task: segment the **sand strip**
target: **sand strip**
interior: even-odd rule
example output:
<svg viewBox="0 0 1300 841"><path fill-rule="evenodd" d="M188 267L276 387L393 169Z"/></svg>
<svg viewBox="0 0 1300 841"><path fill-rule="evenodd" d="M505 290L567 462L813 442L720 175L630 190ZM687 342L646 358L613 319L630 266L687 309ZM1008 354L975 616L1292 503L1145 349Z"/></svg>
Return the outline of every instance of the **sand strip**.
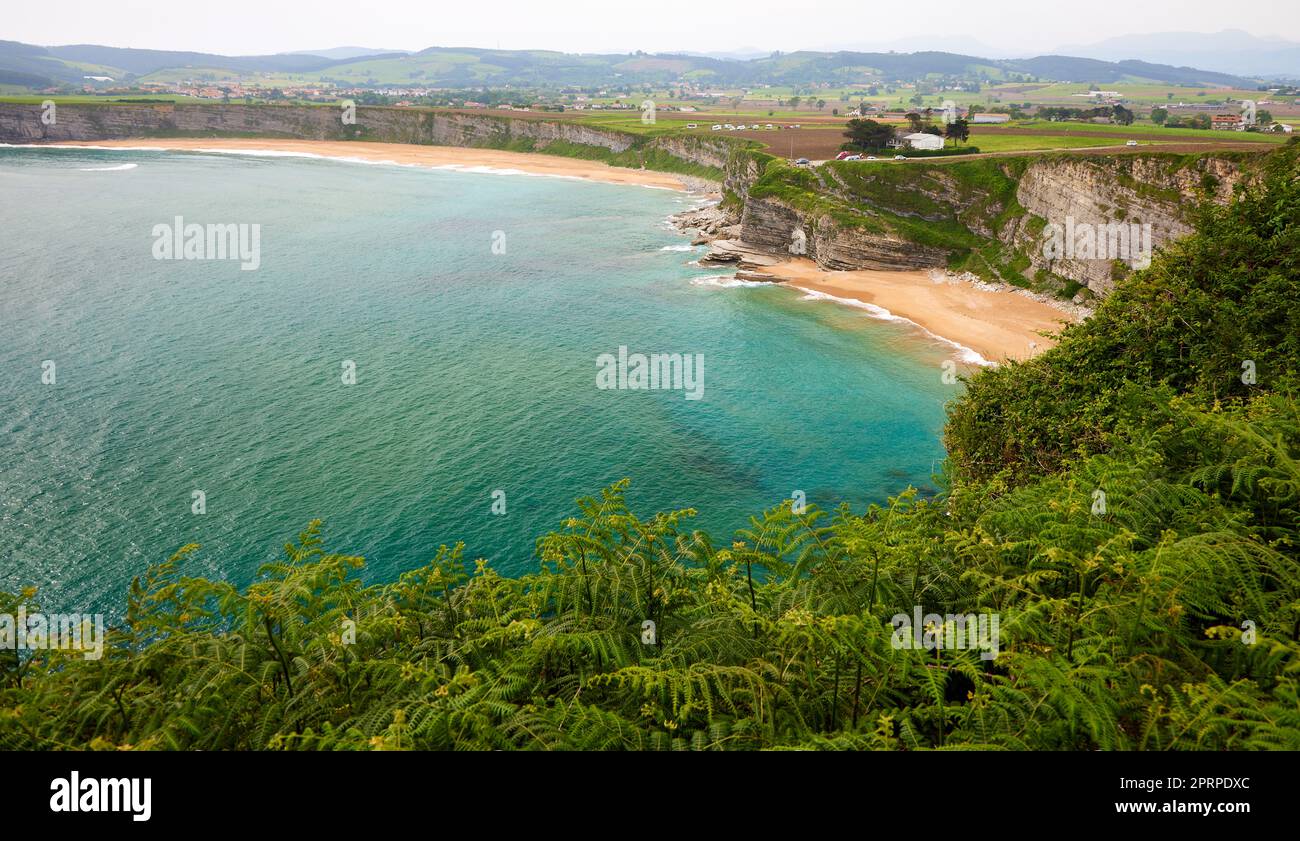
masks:
<svg viewBox="0 0 1300 841"><path fill-rule="evenodd" d="M988 290L955 278L933 278L928 271L885 271L881 270L825 271L808 259L796 259L755 271L787 282L791 286L861 305L876 316L906 319L930 333L971 350L988 362L1028 358L1054 345L1054 340L1039 335L1039 331L1056 332L1073 320L1070 315L1050 305L1010 291Z"/></svg>
<svg viewBox="0 0 1300 841"><path fill-rule="evenodd" d="M41 145L188 151L210 151L240 153L268 152L436 167L472 169L487 168L491 170L586 179L605 183L638 185L682 191L686 188L682 180L669 173L616 167L600 162L542 154L471 148L357 141L324 141L264 138L193 138L173 139L133 138L120 140L70 141Z"/></svg>

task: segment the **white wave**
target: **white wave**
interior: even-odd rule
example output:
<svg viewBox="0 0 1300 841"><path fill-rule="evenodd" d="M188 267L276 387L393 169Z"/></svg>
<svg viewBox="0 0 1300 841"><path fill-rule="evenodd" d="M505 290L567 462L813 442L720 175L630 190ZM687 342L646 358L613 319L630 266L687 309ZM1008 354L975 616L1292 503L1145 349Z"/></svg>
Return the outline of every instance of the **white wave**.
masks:
<svg viewBox="0 0 1300 841"><path fill-rule="evenodd" d="M511 175L533 177L556 178L577 181L586 181L590 180L581 176L539 172L533 172L511 168L494 167L486 165L474 165L454 163L429 165L414 164L410 165L430 169L474 174Z"/></svg>
<svg viewBox="0 0 1300 841"><path fill-rule="evenodd" d="M81 168L79 171L88 172L97 172L122 171L137 168L138 164L132 163L127 163L114 166Z"/></svg>
<svg viewBox="0 0 1300 841"><path fill-rule="evenodd" d="M477 174L510 175L561 179L592 183L605 183L583 176L544 172L534 172L510 168L454 163L440 164L406 163L389 160L377 160L341 155L326 155L312 152L249 148L245 149L217 148L183 148L162 146L117 146L50 144L14 144L0 143L0 148L25 148L82 150L167 152L277 158L291 158L325 160L338 162L460 172ZM651 189L679 192L674 188L644 184L638 185Z"/></svg>
<svg viewBox="0 0 1300 841"><path fill-rule="evenodd" d="M722 288L757 287L765 287L774 285L768 282L744 280L731 275L719 275L717 276L706 276L691 278L690 284L696 286L704 286Z"/></svg>
<svg viewBox="0 0 1300 841"><path fill-rule="evenodd" d="M117 151L161 151L160 147L150 146L137 147L115 146L108 146L72 144L20 144L0 143L0 148L26 148L39 149L94 150Z"/></svg>
<svg viewBox="0 0 1300 841"><path fill-rule="evenodd" d="M862 309L870 316L879 320L907 324L921 331L932 338L957 350L956 357L965 363L987 367L996 367L996 363L989 361L976 351L949 338L939 335L910 319L896 315L883 307L856 299L836 296L826 293L797 286L791 286L804 293L803 300L825 300Z"/></svg>
<svg viewBox="0 0 1300 841"><path fill-rule="evenodd" d="M687 244L679 244L675 245L669 245L661 247L659 250L663 251L680 252L689 252L694 250L695 246Z"/></svg>

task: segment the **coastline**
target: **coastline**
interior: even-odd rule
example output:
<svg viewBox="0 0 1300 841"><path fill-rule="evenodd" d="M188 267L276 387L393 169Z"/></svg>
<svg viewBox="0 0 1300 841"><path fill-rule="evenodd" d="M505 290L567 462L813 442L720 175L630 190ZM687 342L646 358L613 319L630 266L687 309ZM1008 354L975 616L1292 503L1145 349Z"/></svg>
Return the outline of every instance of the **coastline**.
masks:
<svg viewBox="0 0 1300 841"><path fill-rule="evenodd" d="M535 153L476 148L358 141L331 141L261 138L134 138L119 140L75 141L32 145L46 148L75 147L114 149L204 152L253 155L264 153L459 170L572 178L613 184L634 185L684 192L693 188L693 179L664 172L615 167L603 162Z"/></svg>
<svg viewBox="0 0 1300 841"><path fill-rule="evenodd" d="M859 308L884 321L907 322L938 341L953 345L963 363L984 365L1029 358L1055 344L1055 340L1040 335L1040 331L1055 332L1078 317L1041 300L943 274L918 270L826 271L805 257L754 264L742 261L746 275L783 283L808 295ZM134 138L118 140L78 141L31 145L47 148L87 148L203 152L220 154L289 156L488 173L558 177L686 192L708 189L691 178L664 172L613 167L603 162L532 153L477 148L354 141L328 141L261 138Z"/></svg>
<svg viewBox="0 0 1300 841"><path fill-rule="evenodd" d="M963 362L991 365L1008 360L1025 360L1055 345L1055 340L1038 334L1042 331L1056 332L1076 318L1052 305L1009 291L983 288L959 278L920 270L874 270L830 271L819 268L811 259L799 258L746 269L746 274L764 276L817 297L860 308L883 320L910 322L933 337L961 349Z"/></svg>

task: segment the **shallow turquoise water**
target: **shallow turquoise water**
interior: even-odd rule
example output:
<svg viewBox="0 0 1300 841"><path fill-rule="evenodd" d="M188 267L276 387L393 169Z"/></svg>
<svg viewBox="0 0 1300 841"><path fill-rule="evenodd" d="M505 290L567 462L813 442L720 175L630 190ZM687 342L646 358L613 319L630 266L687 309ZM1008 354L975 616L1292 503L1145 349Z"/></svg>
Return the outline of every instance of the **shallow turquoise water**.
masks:
<svg viewBox="0 0 1300 841"><path fill-rule="evenodd" d="M329 546L366 556L370 580L393 578L457 539L510 574L535 569L534 540L574 510L573 501L625 476L633 479L628 499L640 513L690 505L718 541L798 488L824 508L848 501L856 510L912 484L925 487L940 458L943 403L956 395L939 374L951 351L899 326L783 288L728 288L704 282L719 271L695 268L664 218L688 206L678 193L553 178L455 172L301 159L141 152L0 149L0 591L37 584L46 609L120 611L129 579L190 541L204 546L185 571L245 582L312 518L322 517ZM598 391L595 358L622 345L631 351L703 354L704 399L687 401L681 391ZM152 229L181 215L187 222L260 224L261 268L243 272L234 261L155 260ZM206 514L191 513L192 491L206 494ZM342 383L343 360L356 363L356 384ZM55 362L56 383L41 384L44 360ZM491 513L496 489L505 491L506 515ZM497 232L504 232L505 254L491 250ZM130 162L132 169L84 171Z"/></svg>

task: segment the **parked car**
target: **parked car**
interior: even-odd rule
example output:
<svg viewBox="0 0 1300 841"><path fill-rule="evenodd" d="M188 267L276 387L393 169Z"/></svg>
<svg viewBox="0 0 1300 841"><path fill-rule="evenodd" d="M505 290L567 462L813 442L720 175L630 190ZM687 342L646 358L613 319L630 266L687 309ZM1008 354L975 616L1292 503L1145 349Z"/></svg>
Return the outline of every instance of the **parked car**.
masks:
<svg viewBox="0 0 1300 841"><path fill-rule="evenodd" d="M796 165L806 165L810 164L809 159L805 158L800 158L795 161Z"/></svg>
<svg viewBox="0 0 1300 841"><path fill-rule="evenodd" d="M848 159L853 153L846 151L842 151L836 155L835 160L840 161Z"/></svg>
<svg viewBox="0 0 1300 841"><path fill-rule="evenodd" d="M1126 142L1126 146L1136 146L1138 145L1138 141L1136 140L1129 140Z"/></svg>
<svg viewBox="0 0 1300 841"><path fill-rule="evenodd" d="M867 156L865 160L872 161L878 160L879 159L875 156Z"/></svg>
<svg viewBox="0 0 1300 841"><path fill-rule="evenodd" d="M735 126L731 124L725 124L724 126L725 130L731 131L735 130Z"/></svg>
<svg viewBox="0 0 1300 841"><path fill-rule="evenodd" d="M765 129L768 130L772 130L776 128L774 125L769 123L765 125Z"/></svg>
<svg viewBox="0 0 1300 841"><path fill-rule="evenodd" d="M906 156L905 156L901 154L897 154L894 156L894 160L906 160Z"/></svg>
<svg viewBox="0 0 1300 841"><path fill-rule="evenodd" d="M693 123L688 123L686 127L689 129L694 129L698 127L697 124Z"/></svg>
<svg viewBox="0 0 1300 841"><path fill-rule="evenodd" d="M723 128L720 124L716 124L711 127L712 132L713 131L719 131Z"/></svg>
<svg viewBox="0 0 1300 841"><path fill-rule="evenodd" d="M862 160L862 156L858 154L853 154L844 158L845 161L858 161Z"/></svg>

